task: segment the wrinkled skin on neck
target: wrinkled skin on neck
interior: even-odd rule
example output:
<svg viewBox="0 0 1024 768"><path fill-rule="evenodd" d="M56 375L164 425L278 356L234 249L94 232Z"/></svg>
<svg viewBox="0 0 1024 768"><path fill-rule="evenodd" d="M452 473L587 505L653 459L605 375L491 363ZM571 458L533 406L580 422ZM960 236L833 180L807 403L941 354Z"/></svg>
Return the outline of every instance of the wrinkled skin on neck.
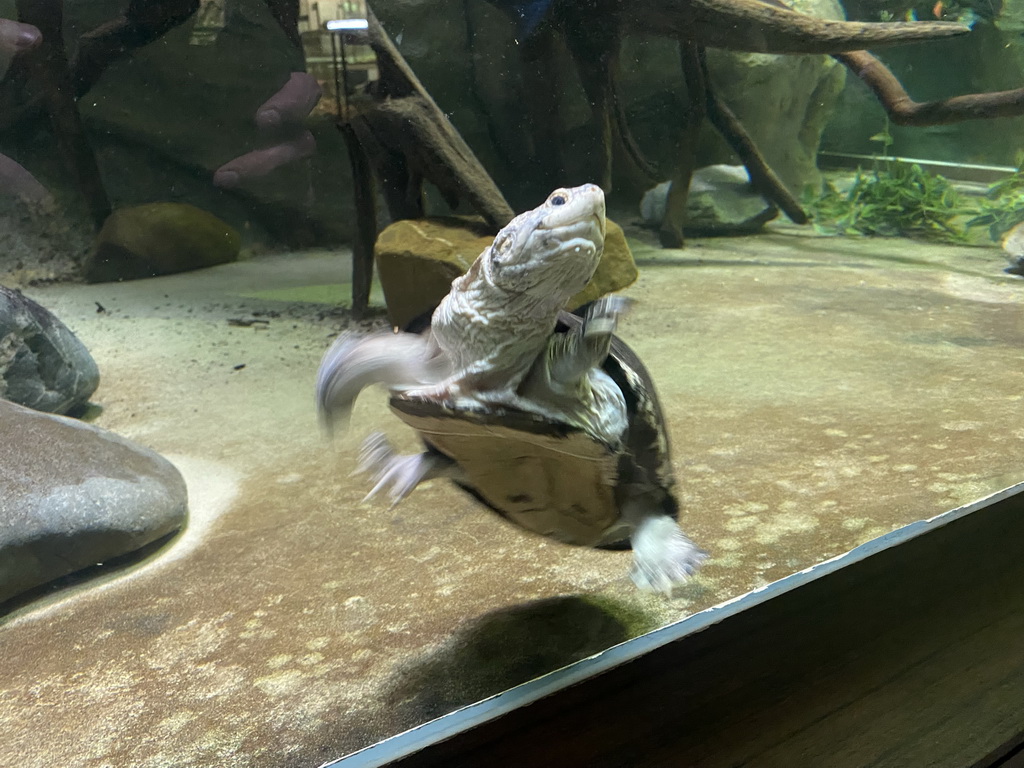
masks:
<svg viewBox="0 0 1024 768"><path fill-rule="evenodd" d="M514 391L550 338L558 315L570 297L582 290L593 276L602 253L606 226L604 195L595 184L554 191L542 205L513 219L497 236L466 274L452 282L452 290L435 311L432 322L432 339L452 367L451 395L473 395L482 391L507 392Z"/></svg>

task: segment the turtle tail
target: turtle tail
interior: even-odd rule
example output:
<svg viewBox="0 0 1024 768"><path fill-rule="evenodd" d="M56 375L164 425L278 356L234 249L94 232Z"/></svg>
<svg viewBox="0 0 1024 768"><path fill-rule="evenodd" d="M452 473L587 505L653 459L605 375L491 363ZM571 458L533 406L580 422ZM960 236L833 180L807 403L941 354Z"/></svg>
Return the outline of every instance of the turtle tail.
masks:
<svg viewBox="0 0 1024 768"><path fill-rule="evenodd" d="M405 389L436 384L443 380L445 373L441 357L427 337L409 333L377 333L366 335L342 333L326 352L319 367L316 384L316 403L321 424L329 435L339 426L344 429L348 422L355 399L363 388L379 383L390 389Z"/></svg>

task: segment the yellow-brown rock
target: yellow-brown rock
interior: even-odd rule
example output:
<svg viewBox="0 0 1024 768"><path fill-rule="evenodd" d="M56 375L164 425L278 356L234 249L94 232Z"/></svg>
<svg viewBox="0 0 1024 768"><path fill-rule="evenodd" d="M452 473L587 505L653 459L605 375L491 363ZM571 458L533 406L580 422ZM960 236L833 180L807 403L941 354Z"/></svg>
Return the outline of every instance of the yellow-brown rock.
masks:
<svg viewBox="0 0 1024 768"><path fill-rule="evenodd" d="M84 276L90 282L103 282L151 277L187 271L237 260L242 238L236 230L212 214L189 204L162 202L118 209L108 217L83 265Z"/></svg>
<svg viewBox="0 0 1024 768"><path fill-rule="evenodd" d="M398 327L404 327L412 320L433 309L448 292L452 280L465 272L477 257L494 240L482 220L476 217L445 217L398 221L386 228L380 235L375 246L375 257L391 323ZM607 293L621 289L635 282L638 272L621 227L608 220L604 252L595 274L586 288L571 299L567 308L574 309Z"/></svg>

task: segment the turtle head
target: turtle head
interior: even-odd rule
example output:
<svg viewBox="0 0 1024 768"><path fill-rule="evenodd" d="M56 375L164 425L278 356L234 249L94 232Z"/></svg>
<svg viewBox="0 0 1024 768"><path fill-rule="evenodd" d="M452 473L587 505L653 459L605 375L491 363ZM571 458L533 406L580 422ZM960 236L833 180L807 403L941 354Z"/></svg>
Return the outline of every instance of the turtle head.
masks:
<svg viewBox="0 0 1024 768"><path fill-rule="evenodd" d="M517 294L529 294L538 299L556 299L560 305L585 287L595 272L603 249L606 227L604 194L597 185L588 184L577 187L556 189L541 206L518 216L499 232L490 248L481 260L488 281L504 291Z"/></svg>

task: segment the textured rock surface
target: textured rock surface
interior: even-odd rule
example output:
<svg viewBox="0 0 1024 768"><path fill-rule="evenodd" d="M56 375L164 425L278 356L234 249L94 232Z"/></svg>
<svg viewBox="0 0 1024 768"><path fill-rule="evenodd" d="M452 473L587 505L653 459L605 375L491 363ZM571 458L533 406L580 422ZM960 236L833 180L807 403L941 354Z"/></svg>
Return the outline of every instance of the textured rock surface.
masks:
<svg viewBox="0 0 1024 768"><path fill-rule="evenodd" d="M687 200L687 212L683 230L690 234L733 234L754 232L778 215L777 209L751 188L747 171L743 166L714 165L699 169L693 175ZM658 227L663 220L671 182L663 182L644 194L640 206L642 222L647 226Z"/></svg>
<svg viewBox="0 0 1024 768"><path fill-rule="evenodd" d="M33 588L73 572L131 552L183 526L187 505L185 483L176 469L159 455L113 434L75 420L43 414L0 399L0 603Z"/></svg>
<svg viewBox="0 0 1024 768"><path fill-rule="evenodd" d="M450 217L433 219L398 221L385 229L378 238L375 248L375 257L392 324L400 327L432 308L449 292L451 280L465 272L477 257L494 240L480 220L473 217ZM615 222L608 221L604 252L595 275L585 289L570 300L569 308L574 309L607 293L622 289L635 281L638 273L622 229Z"/></svg>
<svg viewBox="0 0 1024 768"><path fill-rule="evenodd" d="M87 402L99 384L99 370L88 350L68 328L50 312L19 292L0 286L0 397L40 411L64 413Z"/></svg>
<svg viewBox="0 0 1024 768"><path fill-rule="evenodd" d="M192 205L180 203L153 203L145 205L115 210L106 220L84 265L85 278L91 282L102 282L158 276L207 267L236 260L242 239L237 231L213 215Z"/></svg>

